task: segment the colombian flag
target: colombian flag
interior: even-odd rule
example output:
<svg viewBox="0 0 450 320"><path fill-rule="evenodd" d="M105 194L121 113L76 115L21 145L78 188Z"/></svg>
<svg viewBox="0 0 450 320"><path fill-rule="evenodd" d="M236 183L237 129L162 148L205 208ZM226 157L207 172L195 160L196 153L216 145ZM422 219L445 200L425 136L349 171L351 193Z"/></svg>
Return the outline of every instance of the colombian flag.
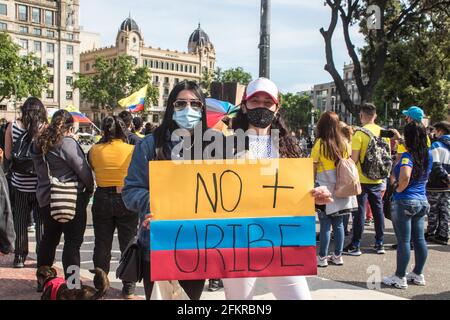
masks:
<svg viewBox="0 0 450 320"><path fill-rule="evenodd" d="M145 99L147 95L148 85L146 85L138 91L134 93L130 96L119 101L119 105L127 109L131 112L134 113L139 112L144 110Z"/></svg>

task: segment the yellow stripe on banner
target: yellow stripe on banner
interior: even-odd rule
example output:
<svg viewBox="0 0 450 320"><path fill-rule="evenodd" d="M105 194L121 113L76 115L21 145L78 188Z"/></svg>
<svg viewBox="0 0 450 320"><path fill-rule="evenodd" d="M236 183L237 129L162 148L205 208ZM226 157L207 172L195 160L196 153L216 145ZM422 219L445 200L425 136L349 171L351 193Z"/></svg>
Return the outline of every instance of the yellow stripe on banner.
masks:
<svg viewBox="0 0 450 320"><path fill-rule="evenodd" d="M314 201L310 191L314 188L313 171L313 159L266 159L264 160L236 160L221 164L215 164L211 161L199 161L199 163L181 164L174 161L151 161L149 166L150 209L156 220L170 220L244 218L286 216L314 216Z"/></svg>

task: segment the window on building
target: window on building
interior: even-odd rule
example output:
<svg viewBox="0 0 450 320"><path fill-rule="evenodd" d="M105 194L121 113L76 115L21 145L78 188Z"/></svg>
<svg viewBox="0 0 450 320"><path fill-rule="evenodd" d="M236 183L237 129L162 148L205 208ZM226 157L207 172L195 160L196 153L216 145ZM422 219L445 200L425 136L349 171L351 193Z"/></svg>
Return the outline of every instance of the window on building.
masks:
<svg viewBox="0 0 450 320"><path fill-rule="evenodd" d="M73 92L71 91L67 91L66 94L66 100L72 100L73 98Z"/></svg>
<svg viewBox="0 0 450 320"><path fill-rule="evenodd" d="M89 71L90 69L90 64L88 63L86 63L85 68L86 71Z"/></svg>
<svg viewBox="0 0 450 320"><path fill-rule="evenodd" d="M37 8L32 8L32 22L37 23L41 23L41 9Z"/></svg>
<svg viewBox="0 0 450 320"><path fill-rule="evenodd" d="M177 85L179 82L179 78L175 78L174 80L174 84Z"/></svg>
<svg viewBox="0 0 450 320"><path fill-rule="evenodd" d="M22 33L28 33L29 30L28 27L24 26L20 26L19 28L19 32Z"/></svg>
<svg viewBox="0 0 450 320"><path fill-rule="evenodd" d="M0 4L0 15L7 15L7 5L5 4Z"/></svg>
<svg viewBox="0 0 450 320"><path fill-rule="evenodd" d="M137 65L138 63L138 59L134 57L133 58L134 65Z"/></svg>
<svg viewBox="0 0 450 320"><path fill-rule="evenodd" d="M169 70L169 63L167 62L165 62L165 69L168 70Z"/></svg>
<svg viewBox="0 0 450 320"><path fill-rule="evenodd" d="M54 97L54 91L53 90L49 90L48 92L47 90L47 98L49 99L53 99Z"/></svg>
<svg viewBox="0 0 450 320"><path fill-rule="evenodd" d="M164 80L164 84L169 84L169 77L165 77Z"/></svg>
<svg viewBox="0 0 450 320"><path fill-rule="evenodd" d="M51 43L47 43L47 52L50 53L54 53L55 49L55 44Z"/></svg>
<svg viewBox="0 0 450 320"><path fill-rule="evenodd" d="M42 48L42 45L40 41L34 41L34 51L37 52L41 52Z"/></svg>
<svg viewBox="0 0 450 320"><path fill-rule="evenodd" d="M55 32L50 30L47 30L47 37L54 38L55 36Z"/></svg>
<svg viewBox="0 0 450 320"><path fill-rule="evenodd" d="M7 24L6 23L0 22L0 30L7 30Z"/></svg>
<svg viewBox="0 0 450 320"><path fill-rule="evenodd" d="M43 35L42 34L42 30L39 28L34 28L33 30L33 34L39 36Z"/></svg>
<svg viewBox="0 0 450 320"><path fill-rule="evenodd" d="M24 5L19 5L18 8L18 17L20 21L27 21L28 19L28 7Z"/></svg>
<svg viewBox="0 0 450 320"><path fill-rule="evenodd" d="M54 82L54 75L49 75L48 79L48 83L53 84Z"/></svg>
<svg viewBox="0 0 450 320"><path fill-rule="evenodd" d="M70 33L67 34L67 39L70 40L74 40L74 34Z"/></svg>
<svg viewBox="0 0 450 320"><path fill-rule="evenodd" d="M153 78L153 82L156 83L160 82L159 81L159 76L154 76Z"/></svg>
<svg viewBox="0 0 450 320"><path fill-rule="evenodd" d="M175 66L174 63L171 63L171 69L172 71L175 70Z"/></svg>
<svg viewBox="0 0 450 320"><path fill-rule="evenodd" d="M193 72L193 68L191 64L189 67L189 73L192 73Z"/></svg>
<svg viewBox="0 0 450 320"><path fill-rule="evenodd" d="M73 61L67 61L66 66L68 71L69 70L73 70Z"/></svg>
<svg viewBox="0 0 450 320"><path fill-rule="evenodd" d="M66 51L67 53L67 55L73 55L74 53L74 47L71 45L67 45Z"/></svg>
<svg viewBox="0 0 450 320"><path fill-rule="evenodd" d="M184 67L184 72L188 72L188 67L186 64Z"/></svg>
<svg viewBox="0 0 450 320"><path fill-rule="evenodd" d="M73 77L71 76L67 76L66 79L66 84L68 85L72 85L73 83Z"/></svg>
<svg viewBox="0 0 450 320"><path fill-rule="evenodd" d="M164 88L164 95L167 96L169 95L169 88Z"/></svg>
<svg viewBox="0 0 450 320"><path fill-rule="evenodd" d="M19 42L20 47L25 50L28 50L28 40L24 39L20 39Z"/></svg>
<svg viewBox="0 0 450 320"><path fill-rule="evenodd" d="M159 123L159 115L157 114L153 114L152 117L152 122L155 123Z"/></svg>
<svg viewBox="0 0 450 320"><path fill-rule="evenodd" d="M194 66L194 71L195 75L197 72L197 68L198 67Z"/></svg>
<svg viewBox="0 0 450 320"><path fill-rule="evenodd" d="M54 68L54 60L52 59L48 59L47 62L47 67L50 68Z"/></svg>
<svg viewBox="0 0 450 320"><path fill-rule="evenodd" d="M53 26L54 24L54 12L52 11L46 10L45 13L45 24L49 26Z"/></svg>
<svg viewBox="0 0 450 320"><path fill-rule="evenodd" d="M179 64L176 64L176 71L179 71Z"/></svg>

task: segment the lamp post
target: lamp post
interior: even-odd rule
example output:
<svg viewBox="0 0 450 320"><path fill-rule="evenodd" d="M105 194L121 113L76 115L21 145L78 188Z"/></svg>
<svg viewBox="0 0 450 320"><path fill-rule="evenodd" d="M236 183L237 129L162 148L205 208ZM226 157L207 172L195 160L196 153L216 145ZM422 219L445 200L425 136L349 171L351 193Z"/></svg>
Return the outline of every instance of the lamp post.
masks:
<svg viewBox="0 0 450 320"><path fill-rule="evenodd" d="M260 42L259 46L260 52L260 61L259 76L261 77L270 78L270 9L271 5L270 4L270 0L261 0L261 19Z"/></svg>
<svg viewBox="0 0 450 320"><path fill-rule="evenodd" d="M395 109L395 114L397 119L399 118L398 116L398 112L400 108L400 98L399 100L398 96L395 96L394 100L393 98L392 105L394 111ZM400 125L400 120L398 120L398 121Z"/></svg>
<svg viewBox="0 0 450 320"><path fill-rule="evenodd" d="M332 101L332 111L335 112L336 112L336 96L333 96L331 97Z"/></svg>

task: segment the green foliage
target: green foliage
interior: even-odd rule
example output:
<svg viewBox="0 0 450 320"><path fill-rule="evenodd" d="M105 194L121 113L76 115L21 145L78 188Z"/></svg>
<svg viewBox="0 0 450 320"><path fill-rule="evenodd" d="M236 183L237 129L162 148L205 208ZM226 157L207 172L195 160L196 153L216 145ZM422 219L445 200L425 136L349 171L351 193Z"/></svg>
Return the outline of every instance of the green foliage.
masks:
<svg viewBox="0 0 450 320"><path fill-rule="evenodd" d="M307 128L311 118L311 113L314 107L308 95L301 96L290 93L286 94L282 94L281 101L281 109L286 120L291 130L297 131L299 129L305 129Z"/></svg>
<svg viewBox="0 0 450 320"><path fill-rule="evenodd" d="M133 58L129 56L121 55L111 63L105 57L97 57L93 66L96 72L94 75L78 75L79 79L74 82L74 88L79 88L82 99L92 104L97 107L104 106L112 110L118 107L118 101L130 95L148 84L148 92L145 106L147 111L151 104L158 104L159 93L158 89L151 84L151 77L150 70L146 67L136 67Z"/></svg>
<svg viewBox="0 0 450 320"><path fill-rule="evenodd" d="M41 97L43 90L47 88L48 74L47 67L41 65L36 57L30 54L22 57L19 54L20 47L14 43L8 35L2 32L0 35L0 102L6 99L11 99L12 96L15 96L17 100L30 96Z"/></svg>
<svg viewBox="0 0 450 320"><path fill-rule="evenodd" d="M242 67L238 67L236 68L231 68L227 70L223 71L219 68L216 69L215 76L215 81L222 82L236 82L242 85L247 85L252 81L252 77L250 73L245 71Z"/></svg>

